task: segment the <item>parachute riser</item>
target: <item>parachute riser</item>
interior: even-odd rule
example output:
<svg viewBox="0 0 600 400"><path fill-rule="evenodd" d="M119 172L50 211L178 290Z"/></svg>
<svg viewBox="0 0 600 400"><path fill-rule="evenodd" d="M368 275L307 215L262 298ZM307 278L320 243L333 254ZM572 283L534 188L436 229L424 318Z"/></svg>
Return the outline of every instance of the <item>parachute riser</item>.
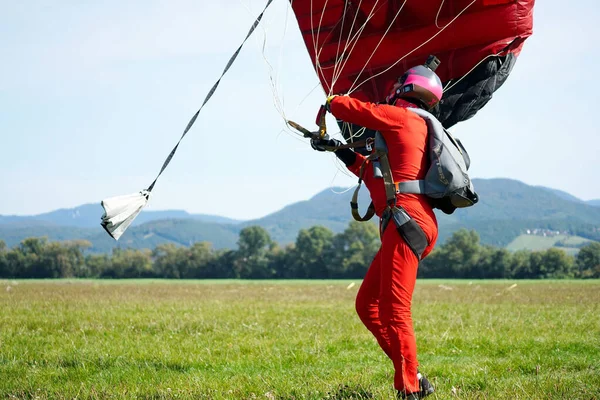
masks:
<svg viewBox="0 0 600 400"><path fill-rule="evenodd" d="M327 132L326 121L327 107L326 105L322 105L319 110L315 121L318 126L319 126L319 130L318 134L320 139L324 139L328 138Z"/></svg>

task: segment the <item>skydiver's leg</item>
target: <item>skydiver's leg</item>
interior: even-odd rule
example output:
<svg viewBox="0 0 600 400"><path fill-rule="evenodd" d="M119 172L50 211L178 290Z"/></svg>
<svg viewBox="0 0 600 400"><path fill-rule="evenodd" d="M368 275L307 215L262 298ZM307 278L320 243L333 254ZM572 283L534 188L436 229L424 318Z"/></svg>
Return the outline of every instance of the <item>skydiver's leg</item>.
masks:
<svg viewBox="0 0 600 400"><path fill-rule="evenodd" d="M387 331L382 325L379 315L379 306L380 284L381 270L380 265L381 249L374 258L366 274L358 292L355 303L357 314L367 329L374 335L383 351L391 358L391 351Z"/></svg>
<svg viewBox="0 0 600 400"><path fill-rule="evenodd" d="M386 330L390 345L391 357L395 368L394 385L397 390L410 393L419 391L419 384L417 376L417 354L416 341L412 323L411 308L412 297L416 281L418 262L417 258L392 224L384 232L380 254L381 281L380 308L380 316L382 328Z"/></svg>

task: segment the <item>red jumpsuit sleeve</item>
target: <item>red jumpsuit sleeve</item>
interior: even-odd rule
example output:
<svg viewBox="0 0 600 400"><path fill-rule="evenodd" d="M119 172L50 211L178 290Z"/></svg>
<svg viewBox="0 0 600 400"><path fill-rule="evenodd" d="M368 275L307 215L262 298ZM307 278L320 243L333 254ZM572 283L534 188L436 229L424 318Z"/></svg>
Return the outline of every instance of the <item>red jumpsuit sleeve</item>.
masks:
<svg viewBox="0 0 600 400"><path fill-rule="evenodd" d="M366 157L359 153L356 153L356 158L353 164L348 166L347 165L348 170L358 177L360 172L360 169L362 165L366 158Z"/></svg>
<svg viewBox="0 0 600 400"><path fill-rule="evenodd" d="M331 100L330 107L331 113L338 119L375 130L382 131L398 125L399 116L396 107L383 104L381 105L365 102L346 96L336 96Z"/></svg>

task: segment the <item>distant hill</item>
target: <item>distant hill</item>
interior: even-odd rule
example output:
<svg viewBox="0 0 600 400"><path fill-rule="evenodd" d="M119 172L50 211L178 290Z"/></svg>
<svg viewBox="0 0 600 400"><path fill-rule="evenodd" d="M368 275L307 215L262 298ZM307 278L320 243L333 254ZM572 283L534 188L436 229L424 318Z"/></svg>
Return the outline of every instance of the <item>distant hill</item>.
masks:
<svg viewBox="0 0 600 400"><path fill-rule="evenodd" d="M306 229L316 225L322 225L336 232L340 232L344 230L352 219L349 205L353 191L338 187L324 190L308 200L291 204L278 211L259 219L244 222L242 226L259 225L267 229L274 239L282 243L289 243L294 241L300 229ZM364 187L359 194L359 205L363 214L370 202L369 193Z"/></svg>
<svg viewBox="0 0 600 400"><path fill-rule="evenodd" d="M92 252L109 252L113 247L152 248L164 243L172 243L184 246L188 246L196 242L208 241L212 243L213 249L236 248L239 233L241 229L239 225L212 223L189 219L169 219L165 220L153 221L129 228L125 235L117 243L101 229L94 229L92 234L86 237L93 245Z"/></svg>
<svg viewBox="0 0 600 400"><path fill-rule="evenodd" d="M73 208L61 209L46 213L30 216L0 216L0 225L5 224L31 222L29 223L42 222L50 223L59 226L70 226L84 228L98 228L103 210L100 204L97 204L86 204ZM217 223L232 224L240 223L241 221L215 215L201 214L191 214L182 210L146 210L134 220L133 226L140 225L152 221L171 219L192 219L200 221Z"/></svg>
<svg viewBox="0 0 600 400"><path fill-rule="evenodd" d="M585 201L578 198L564 191L556 189L549 188L542 186L535 186L537 187L549 191L566 200L582 203L584 203L593 206L600 206L600 199L596 199Z"/></svg>
<svg viewBox="0 0 600 400"><path fill-rule="evenodd" d="M338 188L323 190L308 200L291 204L278 211L259 219L241 222L222 217L206 215L194 215L179 210L159 211L144 211L138 217L135 224L123 236L119 242L115 242L98 226L102 208L98 205L88 205L27 217L0 217L0 238L10 246L18 244L23 238L31 236L47 236L52 240L83 239L91 241L93 245L92 251L104 252L116 247L152 248L161 243L174 243L185 246L197 241L210 241L215 248L235 248L239 231L249 225L259 225L268 230L274 240L282 244L294 242L299 230L321 224L337 232L343 231L351 220L349 203L353 192ZM543 187L530 186L518 181L506 179L474 179L474 185L481 201L473 208L458 210L450 216L437 212L440 229L439 244L460 228L475 229L479 234L483 243L505 247L528 229L549 229L563 231L592 240L600 240L600 207L588 204L567 193ZM364 188L361 192L360 206L363 211L369 204L368 191Z"/></svg>
<svg viewBox="0 0 600 400"><path fill-rule="evenodd" d="M543 189L548 191L552 193L565 200L576 202L584 203L584 201L564 191L556 189L546 187L542 186L534 186L534 187Z"/></svg>

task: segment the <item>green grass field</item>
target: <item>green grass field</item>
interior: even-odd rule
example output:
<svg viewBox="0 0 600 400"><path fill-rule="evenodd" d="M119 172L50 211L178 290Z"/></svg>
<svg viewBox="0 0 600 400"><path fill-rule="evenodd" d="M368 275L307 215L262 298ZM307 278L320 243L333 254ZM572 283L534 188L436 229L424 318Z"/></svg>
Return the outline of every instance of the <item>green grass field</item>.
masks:
<svg viewBox="0 0 600 400"><path fill-rule="evenodd" d="M0 398L79 399L135 398L256 399L394 399L392 365L354 314L354 299L359 283L349 288L350 281L283 282L189 281L0 281ZM600 281L418 281L413 306L421 369L437 387L437 394L427 399L600 399Z"/></svg>

